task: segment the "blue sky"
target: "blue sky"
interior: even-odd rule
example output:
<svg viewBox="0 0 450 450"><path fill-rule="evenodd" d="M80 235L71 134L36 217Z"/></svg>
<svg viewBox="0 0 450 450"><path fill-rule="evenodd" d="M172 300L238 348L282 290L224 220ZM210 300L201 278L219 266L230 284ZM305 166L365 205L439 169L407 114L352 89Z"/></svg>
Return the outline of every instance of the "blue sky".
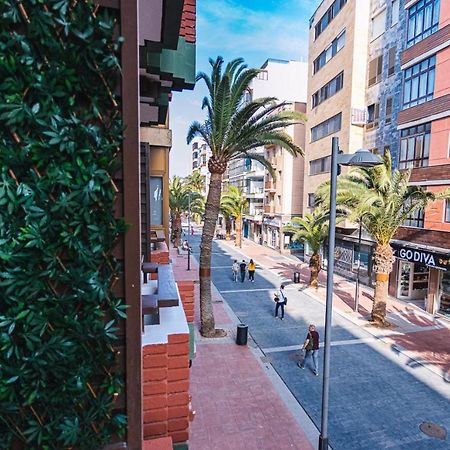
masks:
<svg viewBox="0 0 450 450"><path fill-rule="evenodd" d="M318 0L197 0L197 71L209 71L208 58L222 55L226 61L242 56L250 67L259 67L269 58L307 61L308 24L310 17L321 1ZM187 176L191 170L191 156L190 147L186 145L186 134L190 123L194 120L202 120L204 116L200 108L202 99L205 94L204 86L200 82L193 91L175 92L170 107L170 126L173 131L173 143L170 160L170 175Z"/></svg>

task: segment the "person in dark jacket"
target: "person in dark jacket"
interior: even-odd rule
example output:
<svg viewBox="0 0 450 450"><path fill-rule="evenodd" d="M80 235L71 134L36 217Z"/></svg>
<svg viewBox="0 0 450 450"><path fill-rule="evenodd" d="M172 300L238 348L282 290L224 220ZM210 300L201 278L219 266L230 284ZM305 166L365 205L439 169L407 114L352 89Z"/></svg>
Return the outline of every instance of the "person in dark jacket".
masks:
<svg viewBox="0 0 450 450"><path fill-rule="evenodd" d="M240 270L241 282L243 283L245 279L246 271L247 264L246 264L245 260L242 260L241 264L240 262Z"/></svg>
<svg viewBox="0 0 450 450"><path fill-rule="evenodd" d="M314 368L314 373L317 377L319 375L318 368L318 354L320 338L319 334L316 330L315 324L310 324L307 336L302 347L305 351L305 355L303 361L297 365L302 369L304 369L306 361L312 355L312 359Z"/></svg>

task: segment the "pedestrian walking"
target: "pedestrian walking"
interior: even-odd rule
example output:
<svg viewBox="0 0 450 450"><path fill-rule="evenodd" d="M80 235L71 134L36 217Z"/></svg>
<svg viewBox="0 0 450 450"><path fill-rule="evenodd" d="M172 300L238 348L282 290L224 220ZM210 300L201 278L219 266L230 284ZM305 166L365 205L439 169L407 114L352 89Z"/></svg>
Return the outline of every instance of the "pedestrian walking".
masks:
<svg viewBox="0 0 450 450"><path fill-rule="evenodd" d="M240 269L240 267L237 261L238 260L234 260L234 262L232 266L233 281L236 282L238 281L238 276Z"/></svg>
<svg viewBox="0 0 450 450"><path fill-rule="evenodd" d="M241 281L243 283L245 279L247 265L245 261L246 260L242 260L242 261L239 266L240 267L240 271Z"/></svg>
<svg viewBox="0 0 450 450"><path fill-rule="evenodd" d="M250 259L250 261L248 265L248 277L249 281L254 282L254 277L256 266L253 260L254 259Z"/></svg>
<svg viewBox="0 0 450 450"><path fill-rule="evenodd" d="M287 304L287 300L288 300L284 290L285 288L286 287L282 284L280 287L280 291L279 295L280 297L283 301L285 307Z"/></svg>
<svg viewBox="0 0 450 450"><path fill-rule="evenodd" d="M281 315L280 320L283 320L284 318L284 309L285 303L278 293L274 293L274 300L276 304L275 309L275 318L277 318L279 309L281 308Z"/></svg>
<svg viewBox="0 0 450 450"><path fill-rule="evenodd" d="M305 365L307 359L311 356L313 361L314 373L317 377L319 375L318 368L318 357L319 343L320 339L319 334L316 330L314 323L309 325L308 333L304 342L302 348L305 352L305 354L302 362L297 365L302 369L304 369Z"/></svg>

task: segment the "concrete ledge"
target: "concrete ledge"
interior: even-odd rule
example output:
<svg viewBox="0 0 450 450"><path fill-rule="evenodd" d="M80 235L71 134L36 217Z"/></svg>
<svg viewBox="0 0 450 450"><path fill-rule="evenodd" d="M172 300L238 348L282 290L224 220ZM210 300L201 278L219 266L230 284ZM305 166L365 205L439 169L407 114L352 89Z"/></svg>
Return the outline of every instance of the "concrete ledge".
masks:
<svg viewBox="0 0 450 450"><path fill-rule="evenodd" d="M173 446L172 445L172 438L170 437L164 437L162 438L153 439L149 440L145 440L143 443L143 450L172 450Z"/></svg>

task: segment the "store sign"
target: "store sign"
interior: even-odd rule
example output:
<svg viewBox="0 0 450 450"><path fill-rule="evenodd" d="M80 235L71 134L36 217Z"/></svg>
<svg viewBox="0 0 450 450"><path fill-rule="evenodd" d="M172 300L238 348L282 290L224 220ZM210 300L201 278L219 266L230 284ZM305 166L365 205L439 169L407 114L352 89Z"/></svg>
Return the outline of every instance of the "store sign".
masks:
<svg viewBox="0 0 450 450"><path fill-rule="evenodd" d="M411 262L423 264L427 266L443 270L450 270L450 254L446 254L427 251L419 249L415 249L401 246L396 244L391 244L394 250L394 254L397 258Z"/></svg>
<svg viewBox="0 0 450 450"><path fill-rule="evenodd" d="M280 220L276 219L274 219L264 218L264 224L267 225L276 227L280 227Z"/></svg>

